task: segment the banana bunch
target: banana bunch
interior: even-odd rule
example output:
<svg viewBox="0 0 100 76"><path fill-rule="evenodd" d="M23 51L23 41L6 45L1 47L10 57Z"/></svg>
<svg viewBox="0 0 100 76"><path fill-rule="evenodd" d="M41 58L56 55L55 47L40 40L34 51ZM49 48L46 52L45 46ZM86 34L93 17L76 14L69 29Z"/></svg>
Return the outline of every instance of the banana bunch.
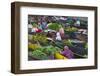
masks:
<svg viewBox="0 0 100 76"><path fill-rule="evenodd" d="M57 53L54 54L54 57L57 59L68 59L68 58L64 56L57 52Z"/></svg>

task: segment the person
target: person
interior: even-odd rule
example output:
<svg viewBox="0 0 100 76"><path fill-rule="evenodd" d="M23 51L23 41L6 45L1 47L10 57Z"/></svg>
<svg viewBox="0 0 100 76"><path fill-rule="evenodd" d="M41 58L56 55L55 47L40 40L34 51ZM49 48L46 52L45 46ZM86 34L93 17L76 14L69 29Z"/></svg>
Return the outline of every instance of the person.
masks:
<svg viewBox="0 0 100 76"><path fill-rule="evenodd" d="M33 27L32 24L28 24L28 32L31 33Z"/></svg>
<svg viewBox="0 0 100 76"><path fill-rule="evenodd" d="M61 36L62 40L64 37L64 30L62 26L59 30L59 32Z"/></svg>
<svg viewBox="0 0 100 76"><path fill-rule="evenodd" d="M68 46L64 46L64 48L62 52L60 53L69 59L72 59L74 56L72 52L69 48Z"/></svg>
<svg viewBox="0 0 100 76"><path fill-rule="evenodd" d="M31 32L35 32L39 29L37 27L33 27L31 31Z"/></svg>
<svg viewBox="0 0 100 76"><path fill-rule="evenodd" d="M43 17L42 19L41 26L42 24L42 28L43 30L47 28L47 24L46 17Z"/></svg>
<svg viewBox="0 0 100 76"><path fill-rule="evenodd" d="M81 20L77 19L75 25L76 26L80 26L80 21Z"/></svg>
<svg viewBox="0 0 100 76"><path fill-rule="evenodd" d="M41 22L38 22L38 28L42 30L42 26Z"/></svg>
<svg viewBox="0 0 100 76"><path fill-rule="evenodd" d="M56 40L62 41L60 40L62 40L61 37L60 33L58 31L56 34Z"/></svg>

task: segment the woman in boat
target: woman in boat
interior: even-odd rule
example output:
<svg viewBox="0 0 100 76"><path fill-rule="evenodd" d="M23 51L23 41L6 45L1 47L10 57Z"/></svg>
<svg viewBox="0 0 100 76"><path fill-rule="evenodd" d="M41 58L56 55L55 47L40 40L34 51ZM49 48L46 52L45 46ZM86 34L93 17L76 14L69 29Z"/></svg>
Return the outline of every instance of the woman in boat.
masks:
<svg viewBox="0 0 100 76"><path fill-rule="evenodd" d="M69 48L68 46L64 46L64 48L62 52L61 53L61 54L69 59L72 59L74 56L72 52Z"/></svg>

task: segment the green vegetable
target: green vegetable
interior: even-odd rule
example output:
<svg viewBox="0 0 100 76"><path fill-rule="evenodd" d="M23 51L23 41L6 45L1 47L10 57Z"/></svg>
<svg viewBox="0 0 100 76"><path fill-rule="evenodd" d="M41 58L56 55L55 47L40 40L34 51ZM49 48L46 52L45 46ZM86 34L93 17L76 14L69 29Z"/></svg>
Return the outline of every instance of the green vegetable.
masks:
<svg viewBox="0 0 100 76"><path fill-rule="evenodd" d="M73 45L70 39L66 40L63 40L63 43L68 46L73 46Z"/></svg>
<svg viewBox="0 0 100 76"><path fill-rule="evenodd" d="M39 34L35 34L37 35L33 35L33 39L32 37L33 41L38 41L44 43L48 42L47 41L47 37L45 35Z"/></svg>
<svg viewBox="0 0 100 76"><path fill-rule="evenodd" d="M70 32L77 32L79 30L77 28L73 27L67 27L65 30L65 31Z"/></svg>
<svg viewBox="0 0 100 76"><path fill-rule="evenodd" d="M32 52L32 56L37 59L45 60L49 58L48 57L46 54L39 50L36 50Z"/></svg>
<svg viewBox="0 0 100 76"><path fill-rule="evenodd" d="M42 47L36 44L29 43L28 46L29 49L36 50L36 49Z"/></svg>
<svg viewBox="0 0 100 76"><path fill-rule="evenodd" d="M57 47L55 47L51 45L50 46L40 47L35 50L32 52L32 56L37 59L46 60L44 59L49 59L49 56L56 54L55 53L60 51L61 50Z"/></svg>
<svg viewBox="0 0 100 76"><path fill-rule="evenodd" d="M48 28L53 30L58 31L61 27L61 25L57 23L49 23L48 26Z"/></svg>
<svg viewBox="0 0 100 76"><path fill-rule="evenodd" d="M32 25L34 27L38 27L38 25L37 24L33 22Z"/></svg>
<svg viewBox="0 0 100 76"><path fill-rule="evenodd" d="M63 49L64 45L62 41L57 41L53 44L55 44L55 46L60 47L58 48Z"/></svg>
<svg viewBox="0 0 100 76"><path fill-rule="evenodd" d="M41 47L45 50L41 50L44 52L48 55L52 55L57 52L61 50L57 47L55 47L51 45L49 46Z"/></svg>

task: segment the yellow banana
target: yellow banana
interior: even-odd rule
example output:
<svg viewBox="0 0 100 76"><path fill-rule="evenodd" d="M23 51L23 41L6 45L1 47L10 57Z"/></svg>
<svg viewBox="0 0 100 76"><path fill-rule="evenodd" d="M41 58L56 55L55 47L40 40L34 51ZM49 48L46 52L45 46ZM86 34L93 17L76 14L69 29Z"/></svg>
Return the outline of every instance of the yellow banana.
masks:
<svg viewBox="0 0 100 76"><path fill-rule="evenodd" d="M68 59L68 58L64 56L59 53L55 53L54 55L56 59Z"/></svg>

